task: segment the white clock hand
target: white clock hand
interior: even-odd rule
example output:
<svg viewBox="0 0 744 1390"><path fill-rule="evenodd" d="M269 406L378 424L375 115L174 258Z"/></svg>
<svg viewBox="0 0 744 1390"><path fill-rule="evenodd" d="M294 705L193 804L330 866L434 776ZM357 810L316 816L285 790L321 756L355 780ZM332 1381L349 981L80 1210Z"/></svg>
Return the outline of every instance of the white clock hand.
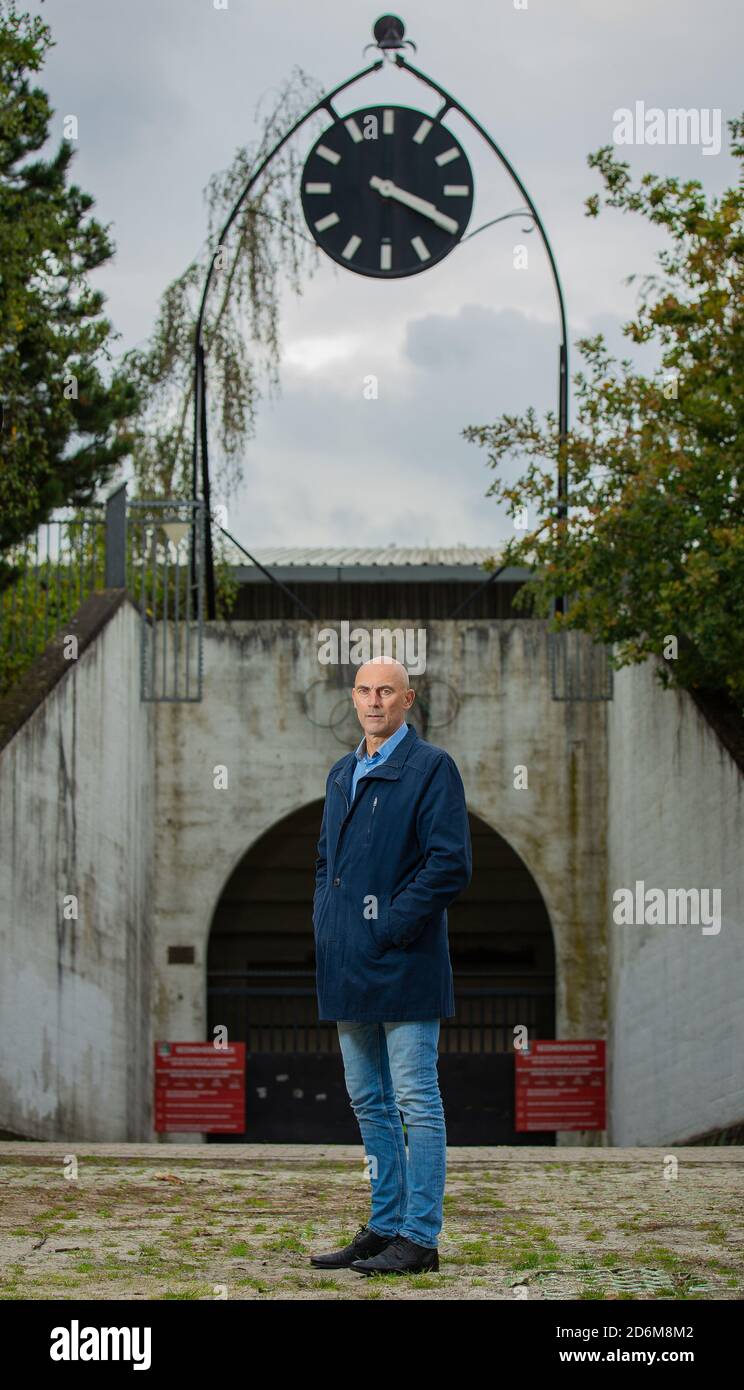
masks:
<svg viewBox="0 0 744 1390"><path fill-rule="evenodd" d="M457 221L440 212L434 204L400 188L391 180L374 175L369 179L370 186L378 191L382 196L391 197L427 217L437 225L453 234L457 232L459 225Z"/></svg>

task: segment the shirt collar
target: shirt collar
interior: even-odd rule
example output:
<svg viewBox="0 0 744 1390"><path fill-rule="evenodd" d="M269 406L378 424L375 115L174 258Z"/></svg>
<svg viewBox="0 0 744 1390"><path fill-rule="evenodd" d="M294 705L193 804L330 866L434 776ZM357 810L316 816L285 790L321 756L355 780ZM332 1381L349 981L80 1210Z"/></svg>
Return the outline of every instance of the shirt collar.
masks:
<svg viewBox="0 0 744 1390"><path fill-rule="evenodd" d="M404 721L401 725L380 747L375 753L369 756L366 753L366 736L363 736L355 751L356 758L360 761L372 762L373 760L384 761L408 733L408 724Z"/></svg>

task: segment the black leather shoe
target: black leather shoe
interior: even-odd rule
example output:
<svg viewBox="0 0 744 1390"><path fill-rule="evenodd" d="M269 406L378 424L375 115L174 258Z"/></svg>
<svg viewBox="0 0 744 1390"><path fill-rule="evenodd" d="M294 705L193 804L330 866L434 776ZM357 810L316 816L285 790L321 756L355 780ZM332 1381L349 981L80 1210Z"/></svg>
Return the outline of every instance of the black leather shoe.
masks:
<svg viewBox="0 0 744 1390"><path fill-rule="evenodd" d="M392 1239L381 1253L368 1257L355 1259L350 1267L365 1275L394 1273L399 1274L439 1270L438 1248L422 1246L402 1236L398 1235Z"/></svg>
<svg viewBox="0 0 744 1390"><path fill-rule="evenodd" d="M395 1237L381 1235L366 1226L361 1226L350 1244L339 1250L326 1254L310 1255L310 1264L323 1268L339 1268L350 1267L353 1261L380 1254Z"/></svg>

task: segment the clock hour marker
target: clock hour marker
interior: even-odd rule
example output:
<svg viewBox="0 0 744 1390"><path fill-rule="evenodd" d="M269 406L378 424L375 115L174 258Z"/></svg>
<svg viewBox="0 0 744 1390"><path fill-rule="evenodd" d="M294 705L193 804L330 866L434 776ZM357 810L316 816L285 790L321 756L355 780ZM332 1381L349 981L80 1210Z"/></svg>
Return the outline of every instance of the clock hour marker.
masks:
<svg viewBox="0 0 744 1390"><path fill-rule="evenodd" d="M342 256L347 259L352 259L361 243L362 239L359 235L352 235L342 252Z"/></svg>
<svg viewBox="0 0 744 1390"><path fill-rule="evenodd" d="M305 192L308 194L329 194L331 191L331 182L309 182L305 184Z"/></svg>
<svg viewBox="0 0 744 1390"><path fill-rule="evenodd" d="M432 127L433 123L429 120L426 119L421 122L413 136L413 141L419 144L423 143Z"/></svg>
<svg viewBox="0 0 744 1390"><path fill-rule="evenodd" d="M444 196L456 196L465 197L469 196L470 190L469 186L465 185L444 185L443 192Z"/></svg>
<svg viewBox="0 0 744 1390"><path fill-rule="evenodd" d="M316 230L323 231L338 223L341 220L336 212L332 212L314 223Z"/></svg>
<svg viewBox="0 0 744 1390"><path fill-rule="evenodd" d="M459 157L461 152L457 147L451 147L435 157L435 161L437 165L442 166Z"/></svg>
<svg viewBox="0 0 744 1390"><path fill-rule="evenodd" d="M391 109L385 109L383 113L383 134L388 135L394 134L394 111Z"/></svg>
<svg viewBox="0 0 744 1390"><path fill-rule="evenodd" d="M316 154L334 165L340 162L341 156L337 152L322 144L317 145Z"/></svg>
<svg viewBox="0 0 744 1390"><path fill-rule="evenodd" d="M353 117L345 121L344 123L351 137L355 143L361 142L363 138L362 132Z"/></svg>
<svg viewBox="0 0 744 1390"><path fill-rule="evenodd" d="M411 244L419 257L419 259L423 261L430 258L430 254L423 240L419 235L411 239Z"/></svg>
<svg viewBox="0 0 744 1390"><path fill-rule="evenodd" d="M380 269L385 270L390 270L392 263L392 248L390 243L382 242L380 249Z"/></svg>

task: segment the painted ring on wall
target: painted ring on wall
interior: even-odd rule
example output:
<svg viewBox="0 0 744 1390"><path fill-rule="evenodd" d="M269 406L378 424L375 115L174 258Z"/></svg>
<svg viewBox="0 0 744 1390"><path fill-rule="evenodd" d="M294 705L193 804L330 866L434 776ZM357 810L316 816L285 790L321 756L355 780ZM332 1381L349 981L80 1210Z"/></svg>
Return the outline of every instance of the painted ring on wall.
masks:
<svg viewBox="0 0 744 1390"><path fill-rule="evenodd" d="M310 684L302 695L304 714L315 727L329 729L338 743L347 748L356 747L361 735L350 694L341 696L330 705L330 699L339 689L326 680L318 679ZM460 699L456 690L446 681L440 678L423 677L416 687L416 700L406 718L425 736L428 731L445 727L454 721L459 711ZM325 718L322 712L325 704Z"/></svg>

